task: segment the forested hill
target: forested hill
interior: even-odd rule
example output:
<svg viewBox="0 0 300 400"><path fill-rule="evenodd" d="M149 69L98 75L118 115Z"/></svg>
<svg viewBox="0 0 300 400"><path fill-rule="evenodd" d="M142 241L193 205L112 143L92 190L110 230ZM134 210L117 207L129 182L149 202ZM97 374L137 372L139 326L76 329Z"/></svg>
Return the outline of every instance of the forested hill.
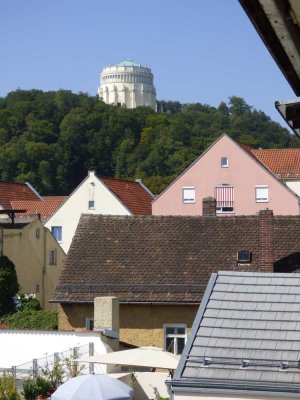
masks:
<svg viewBox="0 0 300 400"><path fill-rule="evenodd" d="M158 113L146 107L134 109L117 108L103 103L98 98L63 90L51 92L17 90L0 99L0 177L2 181L30 182L42 194L69 194L86 176L88 170L95 169L98 175L126 178L142 178L144 182L154 193L158 193L179 174L218 137L225 132L235 139L252 146L266 148L299 147L300 143L283 128L260 111L255 110L239 97L231 97L227 103L223 102L217 108L202 104L181 104L177 102L158 102Z"/></svg>

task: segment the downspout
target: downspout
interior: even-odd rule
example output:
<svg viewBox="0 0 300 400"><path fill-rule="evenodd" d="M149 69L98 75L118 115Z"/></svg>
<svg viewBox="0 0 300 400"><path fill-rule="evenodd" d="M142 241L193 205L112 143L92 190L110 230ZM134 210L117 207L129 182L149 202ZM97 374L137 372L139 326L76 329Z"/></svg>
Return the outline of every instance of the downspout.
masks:
<svg viewBox="0 0 300 400"><path fill-rule="evenodd" d="M46 233L46 229L43 225L43 256L42 275L42 297L41 295L42 308L44 311L45 299L45 283L46 265L46 237L47 231Z"/></svg>

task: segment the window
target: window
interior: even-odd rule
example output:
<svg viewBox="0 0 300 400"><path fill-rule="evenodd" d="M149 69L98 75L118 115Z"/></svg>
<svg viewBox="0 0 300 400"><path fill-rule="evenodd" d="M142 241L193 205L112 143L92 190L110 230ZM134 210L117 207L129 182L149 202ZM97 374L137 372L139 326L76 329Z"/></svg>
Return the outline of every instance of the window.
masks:
<svg viewBox="0 0 300 400"><path fill-rule="evenodd" d="M164 349L172 353L177 354L181 354L184 348L186 341L186 325L184 324L164 324Z"/></svg>
<svg viewBox="0 0 300 400"><path fill-rule="evenodd" d="M228 184L222 184L215 187L216 209L217 213L233 213L234 211L234 187Z"/></svg>
<svg viewBox="0 0 300 400"><path fill-rule="evenodd" d="M91 209L95 209L95 201L93 200L89 200L88 204L88 208Z"/></svg>
<svg viewBox="0 0 300 400"><path fill-rule="evenodd" d="M86 329L89 330L93 330L94 328L94 319L89 317L86 317L85 324Z"/></svg>
<svg viewBox="0 0 300 400"><path fill-rule="evenodd" d="M229 159L226 157L222 157L221 160L221 167L224 168L228 167L229 165Z"/></svg>
<svg viewBox="0 0 300 400"><path fill-rule="evenodd" d="M51 230L52 234L58 242L62 242L62 227L60 226L52 226Z"/></svg>
<svg viewBox="0 0 300 400"><path fill-rule="evenodd" d="M257 185L255 188L255 194L256 202L267 202L269 201L268 186L266 185Z"/></svg>
<svg viewBox="0 0 300 400"><path fill-rule="evenodd" d="M57 251L56 249L52 249L51 251L50 249L49 256L49 265L57 265Z"/></svg>
<svg viewBox="0 0 300 400"><path fill-rule="evenodd" d="M246 250L239 250L237 254L237 262L240 263L250 263L252 258L252 255L250 251Z"/></svg>
<svg viewBox="0 0 300 400"><path fill-rule="evenodd" d="M36 238L39 239L40 237L40 228L36 228Z"/></svg>
<svg viewBox="0 0 300 400"><path fill-rule="evenodd" d="M195 188L191 187L185 187L182 189L183 203L195 203Z"/></svg>

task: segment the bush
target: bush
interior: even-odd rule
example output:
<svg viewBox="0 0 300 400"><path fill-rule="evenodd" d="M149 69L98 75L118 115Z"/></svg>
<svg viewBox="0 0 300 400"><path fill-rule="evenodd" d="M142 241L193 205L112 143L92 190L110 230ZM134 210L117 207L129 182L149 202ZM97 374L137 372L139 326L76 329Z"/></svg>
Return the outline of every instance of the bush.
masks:
<svg viewBox="0 0 300 400"><path fill-rule="evenodd" d="M0 375L0 399L3 400L20 400L21 398L16 389L15 386L14 380L12 375L4 372Z"/></svg>
<svg viewBox="0 0 300 400"><path fill-rule="evenodd" d="M45 330L54 330L58 329L58 320L56 311L47 310L45 311L41 310L37 311L31 310L26 310L18 312L5 316L1 321L9 327L7 328L26 329L31 329L36 330L34 329Z"/></svg>
<svg viewBox="0 0 300 400"><path fill-rule="evenodd" d="M25 400L34 400L39 396L48 397L53 391L53 386L51 382L47 379L45 377L39 376L35 379L28 379L24 381L22 394Z"/></svg>
<svg viewBox="0 0 300 400"><path fill-rule="evenodd" d="M10 261L8 257L0 255L0 315L4 315L9 312L15 310L15 305L13 299L19 289L15 267L12 261Z"/></svg>
<svg viewBox="0 0 300 400"><path fill-rule="evenodd" d="M28 295L21 293L18 297L19 304L17 308L18 308L18 311L27 311L31 310L33 311L37 311L41 310L40 302L31 295Z"/></svg>

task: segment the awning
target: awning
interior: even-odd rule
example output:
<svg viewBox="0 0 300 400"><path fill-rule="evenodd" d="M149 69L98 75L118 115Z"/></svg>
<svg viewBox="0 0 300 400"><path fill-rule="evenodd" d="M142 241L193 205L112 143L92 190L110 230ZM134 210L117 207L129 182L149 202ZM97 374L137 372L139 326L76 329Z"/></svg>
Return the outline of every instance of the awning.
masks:
<svg viewBox="0 0 300 400"><path fill-rule="evenodd" d="M179 357L171 353L156 347L141 347L139 348L114 352L101 355L87 356L83 356L78 359L78 361L104 364L117 365L138 366L140 367L157 368L172 370L176 369L179 361Z"/></svg>

